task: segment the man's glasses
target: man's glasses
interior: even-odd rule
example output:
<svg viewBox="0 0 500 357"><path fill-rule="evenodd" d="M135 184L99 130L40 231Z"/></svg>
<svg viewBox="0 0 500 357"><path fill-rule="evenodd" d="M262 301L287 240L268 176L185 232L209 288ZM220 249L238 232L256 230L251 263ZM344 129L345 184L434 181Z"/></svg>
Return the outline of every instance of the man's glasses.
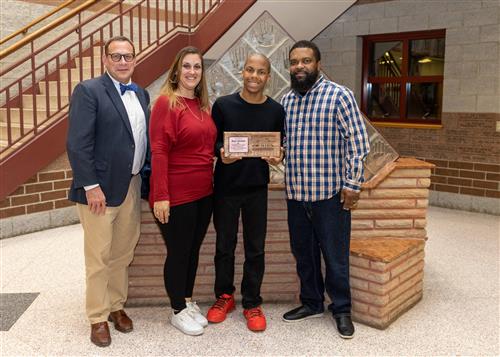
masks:
<svg viewBox="0 0 500 357"><path fill-rule="evenodd" d="M108 54L113 62L120 62L122 58L126 61L124 62L131 62L134 60L135 56L135 54L131 53L124 54L116 53L112 53Z"/></svg>

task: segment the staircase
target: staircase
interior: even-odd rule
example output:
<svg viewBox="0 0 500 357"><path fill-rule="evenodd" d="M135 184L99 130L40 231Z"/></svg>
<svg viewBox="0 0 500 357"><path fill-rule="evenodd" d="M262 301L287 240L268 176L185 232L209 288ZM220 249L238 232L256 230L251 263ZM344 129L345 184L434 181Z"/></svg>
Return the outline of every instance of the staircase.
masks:
<svg viewBox="0 0 500 357"><path fill-rule="evenodd" d="M204 53L256 0L166 0L140 0L129 6L120 0L113 2L82 20L82 9L70 11L78 18L78 23L39 48L35 48L33 37L39 30L23 39L24 49L20 46L19 51L31 48L30 53L22 58L17 51L3 50L0 54L0 58L5 65L1 69L2 84L0 91L0 201L30 177L65 151L69 99L76 84L83 80L95 77L103 73L101 62L102 46L107 38L120 34L131 38L136 46L137 64L133 80L144 88L167 70L178 50L188 44L196 46ZM46 25L52 33L57 34L57 25ZM89 0L82 5L98 2Z"/></svg>
<svg viewBox="0 0 500 357"><path fill-rule="evenodd" d="M68 112L63 109L68 107L70 95L75 86L82 80L90 79L102 73L101 46L95 46L92 50L93 56L89 55L76 58L64 68L59 69L51 75L38 82L35 86L32 93L21 95L18 104L0 108L0 144L1 158L7 157L28 142L36 135L34 130L36 121L37 132L42 132ZM36 115L34 108L37 108Z"/></svg>

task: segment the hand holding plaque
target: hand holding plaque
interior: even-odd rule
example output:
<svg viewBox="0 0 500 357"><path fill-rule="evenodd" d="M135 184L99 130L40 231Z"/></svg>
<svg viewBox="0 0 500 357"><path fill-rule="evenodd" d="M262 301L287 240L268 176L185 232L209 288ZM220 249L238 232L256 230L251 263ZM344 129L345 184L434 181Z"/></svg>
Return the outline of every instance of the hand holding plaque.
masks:
<svg viewBox="0 0 500 357"><path fill-rule="evenodd" d="M223 147L220 150L220 155L221 161L225 164L231 164L242 159L242 157L241 156L235 157L236 156L230 157L228 157L225 153L225 151Z"/></svg>
<svg viewBox="0 0 500 357"><path fill-rule="evenodd" d="M224 132L224 151L226 157L280 157L281 151L280 132Z"/></svg>
<svg viewBox="0 0 500 357"><path fill-rule="evenodd" d="M278 157L262 157L268 164L274 166L278 165L283 161L285 152L283 147L281 147L280 150L280 156Z"/></svg>

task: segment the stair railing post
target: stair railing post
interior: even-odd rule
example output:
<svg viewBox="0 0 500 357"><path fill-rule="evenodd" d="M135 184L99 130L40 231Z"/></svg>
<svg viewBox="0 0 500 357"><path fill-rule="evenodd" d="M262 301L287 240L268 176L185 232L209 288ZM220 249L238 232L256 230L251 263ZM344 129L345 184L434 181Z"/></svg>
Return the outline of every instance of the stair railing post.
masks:
<svg viewBox="0 0 500 357"><path fill-rule="evenodd" d="M120 0L119 5L119 21L120 31L120 35L123 35L123 1L125 0Z"/></svg>
<svg viewBox="0 0 500 357"><path fill-rule="evenodd" d="M61 81L59 80L56 81L57 85L56 89L57 97L57 107L59 111L61 108L61 98L62 96ZM56 59L56 68L59 69L60 69L60 63L59 56L57 56ZM45 83L46 81L46 88L50 87L49 86L49 82L46 78Z"/></svg>
<svg viewBox="0 0 500 357"><path fill-rule="evenodd" d="M159 0L156 0L156 42L159 47L160 41L160 27L159 29L160 23L160 17L159 4ZM165 11L165 21L167 21L167 15ZM166 1L165 4L166 6Z"/></svg>
<svg viewBox="0 0 500 357"><path fill-rule="evenodd" d="M79 66L79 81L83 81L83 61L82 54L83 50L82 43L82 30L83 32L81 21L81 13L79 13L78 16L78 22L79 26L77 31L78 35L78 50Z"/></svg>
<svg viewBox="0 0 500 357"><path fill-rule="evenodd" d="M37 122L37 101L36 94L34 94L35 90L34 91L34 87L32 91L33 105L33 119L34 133L36 136L38 127ZM36 72L35 67L36 69L35 57L33 54L30 58L31 66L31 70L32 76L31 80L32 86L32 88L36 82ZM30 48L32 55L35 51L34 50L34 42L33 39L30 43ZM21 106L22 110L24 110L24 103L22 103ZM22 93L21 91L20 95L21 101L23 98Z"/></svg>
<svg viewBox="0 0 500 357"><path fill-rule="evenodd" d="M142 45L142 5L143 1L140 4L139 3L137 8L138 12L138 27L139 39L138 44L139 52L141 52L143 48ZM133 12L131 10L131 15L132 17Z"/></svg>
<svg viewBox="0 0 500 357"><path fill-rule="evenodd" d="M45 111L46 115L44 119L48 119L50 116L50 111L51 113L50 107L51 109L50 100L50 95L49 91L46 90L45 93L45 104L46 106ZM44 78L47 78L49 70L48 63L47 61L43 67L44 69ZM34 89L36 88L35 86Z"/></svg>
<svg viewBox="0 0 500 357"><path fill-rule="evenodd" d="M190 34L192 31L191 23L192 9L191 4L191 0L188 0L188 27Z"/></svg>
<svg viewBox="0 0 500 357"><path fill-rule="evenodd" d="M22 104L20 107L19 113L21 133L21 136L24 135L24 112ZM18 80L18 94L22 101L22 80ZM11 117L10 117L12 109L11 107L7 106L8 110L7 108L8 113L7 120L9 127L11 124ZM9 91L10 87L8 87L6 92L7 96L7 104L9 101ZM8 133L9 137L9 146L11 143L10 132L10 128Z"/></svg>
<svg viewBox="0 0 500 357"><path fill-rule="evenodd" d="M12 121L11 114L11 110L12 112L10 105L8 104L10 100L10 86L6 88L6 99L7 107L6 105L7 123L7 128L6 126L7 134L7 140L8 146L12 145L12 124L11 119ZM22 93L22 87L20 84L19 89L19 93ZM21 107L20 113L22 113L22 109ZM21 124L19 125L22 125L22 121Z"/></svg>
<svg viewBox="0 0 500 357"><path fill-rule="evenodd" d="M150 24L151 18L151 13L150 0L148 0L146 1L147 9L147 17L146 15L147 21L147 48L151 43L151 22Z"/></svg>

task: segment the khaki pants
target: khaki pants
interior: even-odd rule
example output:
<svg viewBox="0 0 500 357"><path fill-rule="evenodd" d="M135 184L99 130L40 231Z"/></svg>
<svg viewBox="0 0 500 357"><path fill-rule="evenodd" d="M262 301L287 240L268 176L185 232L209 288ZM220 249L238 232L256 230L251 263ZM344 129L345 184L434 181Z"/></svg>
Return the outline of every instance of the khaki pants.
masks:
<svg viewBox="0 0 500 357"><path fill-rule="evenodd" d="M106 321L110 312L122 309L127 298L128 290L128 267L133 259L134 251L140 235L140 191L141 177L137 175L132 178L127 195L123 203L117 207L107 207L104 215L99 216L91 213L87 205L77 204L77 209L84 231L84 250L86 270L86 310L88 318L91 324Z"/></svg>

